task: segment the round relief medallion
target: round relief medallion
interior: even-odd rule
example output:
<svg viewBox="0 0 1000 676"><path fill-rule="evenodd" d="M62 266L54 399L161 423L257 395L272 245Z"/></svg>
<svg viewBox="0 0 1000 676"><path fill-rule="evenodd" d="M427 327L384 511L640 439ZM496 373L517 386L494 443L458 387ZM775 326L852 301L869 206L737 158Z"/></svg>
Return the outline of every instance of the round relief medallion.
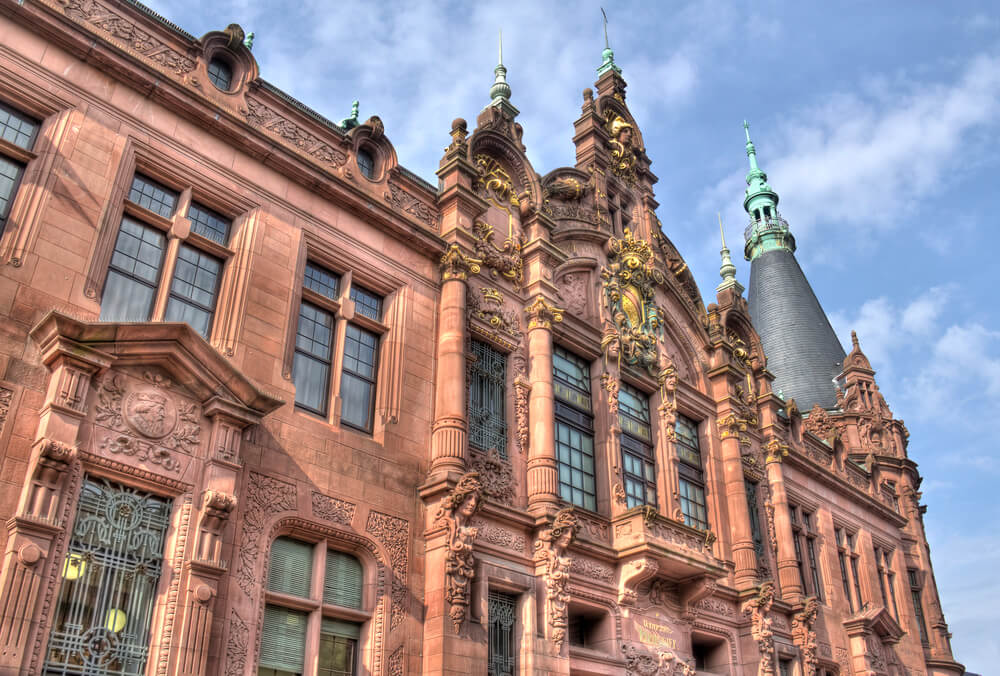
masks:
<svg viewBox="0 0 1000 676"><path fill-rule="evenodd" d="M124 415L129 425L143 436L151 438L163 438L173 431L177 421L177 411L171 399L165 394L157 390L141 390L133 392L126 398L124 406Z"/></svg>

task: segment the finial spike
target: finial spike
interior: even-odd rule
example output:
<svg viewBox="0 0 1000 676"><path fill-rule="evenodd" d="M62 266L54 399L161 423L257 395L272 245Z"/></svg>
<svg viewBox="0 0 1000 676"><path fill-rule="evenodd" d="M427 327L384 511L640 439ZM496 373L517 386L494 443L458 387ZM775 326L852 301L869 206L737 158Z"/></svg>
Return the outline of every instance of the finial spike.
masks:
<svg viewBox="0 0 1000 676"><path fill-rule="evenodd" d="M750 143L751 141L749 131L749 125L747 121L748 120L744 120L743 124L745 131L747 142Z"/></svg>
<svg viewBox="0 0 1000 676"><path fill-rule="evenodd" d="M725 250L726 246L723 226L721 218L721 212L717 212L718 219L720 232L722 243L722 248Z"/></svg>
<svg viewBox="0 0 1000 676"><path fill-rule="evenodd" d="M605 10L601 6L601 10L603 18L603 27L605 40L607 49L610 49L610 46L608 37L607 26L608 22L607 17Z"/></svg>
<svg viewBox="0 0 1000 676"><path fill-rule="evenodd" d="M499 47L498 64L503 64L502 55L502 27L499 31Z"/></svg>

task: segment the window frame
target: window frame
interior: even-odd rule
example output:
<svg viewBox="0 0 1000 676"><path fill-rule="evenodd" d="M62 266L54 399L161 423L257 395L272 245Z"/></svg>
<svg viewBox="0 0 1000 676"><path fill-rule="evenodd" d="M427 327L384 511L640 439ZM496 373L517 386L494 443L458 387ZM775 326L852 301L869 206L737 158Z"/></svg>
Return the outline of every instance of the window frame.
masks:
<svg viewBox="0 0 1000 676"><path fill-rule="evenodd" d="M353 674L359 674L359 656L365 648L367 628L366 624L372 619L374 606L377 600L371 597L370 586L371 566L361 550L349 544L331 537L324 538L296 530L292 532L282 532L272 539L267 549L267 570L264 579L264 602L259 612L263 615L269 607L306 614L306 624L305 635L307 644L303 654L305 658L310 636L314 634L322 640L324 618L357 625L359 637L355 640ZM309 578L309 589L307 597L301 597L270 589L269 579L274 542L282 538L288 539L312 547L311 572ZM328 556L330 552L345 554L357 560L361 569L360 587L361 591L359 607L355 608L328 603L324 598ZM258 660L255 673L260 673L260 654Z"/></svg>
<svg viewBox="0 0 1000 676"><path fill-rule="evenodd" d="M219 270L216 276L212 307L204 334L189 323L191 329L210 343L216 344L223 322L219 312L224 303L222 296L228 280L235 274L228 263L236 256L233 247L238 222L247 215L237 213L239 209L251 210L248 205L227 204L219 199L216 192L201 188L202 180L146 161L145 155L137 158L133 147L125 153L116 178L112 203L121 206L107 210L88 276L88 288L92 289L102 315L105 310L103 306L114 256L124 220L128 219L162 234L165 244L157 282L148 319L134 321L157 322L167 321L167 308L171 298L176 297L179 302L194 306L190 299L177 297L173 291L180 251L185 245L219 262ZM177 194L171 215L167 217L132 200L131 193L137 177ZM192 206L228 220L227 243L223 245L212 239L196 232L189 214ZM102 321L125 321L108 319Z"/></svg>
<svg viewBox="0 0 1000 676"><path fill-rule="evenodd" d="M817 549L818 534L816 527L817 510L813 509L809 510L789 501L788 505L793 534L794 547L803 593L815 596L819 602L824 602L823 581Z"/></svg>
<svg viewBox="0 0 1000 676"><path fill-rule="evenodd" d="M911 601L914 607L914 621L916 622L921 643L925 647L930 647L930 636L928 632L922 598L923 586L922 571L915 568L907 568L907 579L911 593Z"/></svg>
<svg viewBox="0 0 1000 676"><path fill-rule="evenodd" d="M626 382L622 382L619 390L618 423L622 431L621 448L622 476L626 498L627 508L646 505L659 509L658 470L656 459L656 440L652 422L650 395ZM623 404L623 394L639 401L646 419L637 418L626 411L628 407ZM638 475L628 470L630 456L641 466L644 472L649 472L651 476ZM641 501L633 502L633 498L639 499L630 492L630 481L642 489ZM646 428L648 439L643 439L637 434L631 433L629 423L633 423L636 429Z"/></svg>
<svg viewBox="0 0 1000 676"><path fill-rule="evenodd" d="M19 107L8 104L0 99L0 110L4 111L20 120L33 126L32 132L24 147L0 137L0 157L9 161L18 168L17 175L13 181L5 210L0 211L0 238L7 232L7 225L29 165L38 156L34 149L39 138L45 121L29 112L25 112Z"/></svg>
<svg viewBox="0 0 1000 676"><path fill-rule="evenodd" d="M685 524L698 530L708 530L712 527L708 507L708 499L707 482L704 463L705 459L701 446L701 422L682 414L678 413L675 423L675 451L677 460L678 488L679 501ZM689 426L694 432L695 448L689 444L678 430L681 424ZM689 513L685 506L690 503L704 510L704 519ZM684 489L684 483L700 492L700 502L691 499ZM682 448L689 453L697 452L699 460L697 466L693 464L693 460L682 452Z"/></svg>
<svg viewBox="0 0 1000 676"><path fill-rule="evenodd" d="M498 455L505 460L509 459L510 427L507 417L508 411L508 403L509 353L501 350L495 343L471 336L466 367L467 393L466 401L469 423L468 438L470 447L487 454L491 448L496 448ZM488 358L502 363L502 373L498 379L492 379L486 369L478 368L480 358L477 349L482 351ZM490 440L503 440L490 447L486 447ZM485 411L494 404L498 404L499 410ZM474 406L474 399L483 399L479 406ZM481 439L487 443L479 443ZM478 382L485 385L477 386Z"/></svg>
<svg viewBox="0 0 1000 676"><path fill-rule="evenodd" d="M555 445L560 499L566 503L596 513L598 509L597 494L597 466L596 433L593 410L592 361L580 356L576 353L559 345L553 345L553 355L552 376L553 381ZM589 455L592 467L590 472L559 460L559 432L560 426L579 433L582 438L590 438L590 448ZM557 354L560 359L573 363L585 375L581 381L575 382L567 377L559 377L556 359ZM579 472L592 481L593 491L573 486L572 479L574 470ZM571 496L577 491L583 493L584 503L588 497L593 500L593 505L580 504L563 496L563 485L567 487ZM584 448L578 448L565 444L573 451L578 451L583 457L588 454ZM565 393L560 397L560 387ZM583 407L585 401L589 408ZM570 480L563 480L568 476Z"/></svg>

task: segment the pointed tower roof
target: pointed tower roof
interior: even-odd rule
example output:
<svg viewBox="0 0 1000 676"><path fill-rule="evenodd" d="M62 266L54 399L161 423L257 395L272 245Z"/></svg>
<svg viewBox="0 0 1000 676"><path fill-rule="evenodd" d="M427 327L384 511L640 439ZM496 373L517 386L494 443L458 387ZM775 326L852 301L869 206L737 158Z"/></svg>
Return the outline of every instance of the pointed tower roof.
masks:
<svg viewBox="0 0 1000 676"><path fill-rule="evenodd" d="M518 108L514 107L510 100L512 92L511 88L506 80L507 70L503 63L502 56L502 29L499 36L498 65L494 68L495 80L490 89L490 93L491 101L489 105L500 109L509 114L512 119L519 114Z"/></svg>
<svg viewBox="0 0 1000 676"><path fill-rule="evenodd" d="M728 288L734 288L737 295L742 294L744 288L735 277L736 268L732 261L730 251L726 245L723 226L721 218L721 214L718 214L719 226L722 245L720 252L722 263L720 267L720 275L723 280L717 287L717 291L721 291Z"/></svg>
<svg viewBox="0 0 1000 676"><path fill-rule="evenodd" d="M610 70L621 75L621 68L614 63L614 53L610 46L607 29L607 16L602 7L601 9L603 20L603 26L605 41L605 48L602 53L602 64L596 69L599 76Z"/></svg>
<svg viewBox="0 0 1000 676"><path fill-rule="evenodd" d="M775 375L773 389L796 401L802 410L809 410L815 403L824 408L836 408L836 388L833 381L841 372L845 353L828 319L794 255L796 247L787 223L777 211L778 195L767 182L767 175L758 167L755 148L749 136L748 124L744 123L747 140L746 148L750 163L744 207L751 219L746 232L745 256L751 263L748 303L752 322L760 337L768 362L768 367Z"/></svg>

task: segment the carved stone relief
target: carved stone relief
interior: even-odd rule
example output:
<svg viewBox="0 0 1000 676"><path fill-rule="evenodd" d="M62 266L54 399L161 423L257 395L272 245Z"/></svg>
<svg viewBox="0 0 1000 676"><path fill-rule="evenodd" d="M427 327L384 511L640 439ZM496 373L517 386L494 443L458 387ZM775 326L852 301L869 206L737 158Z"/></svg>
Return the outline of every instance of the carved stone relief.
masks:
<svg viewBox="0 0 1000 676"><path fill-rule="evenodd" d="M496 277L501 276L511 281L517 290L523 281L523 261L521 253L524 242L522 237L511 233L499 247L494 241L495 236L494 227L483 221L475 221L472 230L477 254L481 257L484 265L491 270L492 276Z"/></svg>
<svg viewBox="0 0 1000 676"><path fill-rule="evenodd" d="M246 96L246 108L241 110L248 123L261 128L278 137L293 147L320 162L336 169L346 164L348 157L344 151L333 147L257 99Z"/></svg>
<svg viewBox="0 0 1000 676"><path fill-rule="evenodd" d="M245 670L246 660L249 649L249 630L248 626L233 608L230 618L228 637L226 647L226 676L243 676Z"/></svg>
<svg viewBox="0 0 1000 676"><path fill-rule="evenodd" d="M505 307L502 292L495 288L487 287L481 287L480 294L470 293L467 301L469 317L481 320L491 327L492 332L491 336L494 340L503 344L508 344L512 340L518 343L522 337L520 322L518 312Z"/></svg>
<svg viewBox="0 0 1000 676"><path fill-rule="evenodd" d="M543 566L543 578L546 584L546 619L549 630L549 639L555 644L557 651L561 651L566 638L568 623L568 607L571 597L568 589L572 560L565 551L575 538L578 525L571 507L558 511L550 528L540 534L535 546L536 552L536 560Z"/></svg>
<svg viewBox="0 0 1000 676"><path fill-rule="evenodd" d="M477 530L477 539L494 545L503 548L512 550L518 552L525 553L526 541L524 536L510 531L501 527L490 524L483 521L476 521L472 524Z"/></svg>
<svg viewBox="0 0 1000 676"><path fill-rule="evenodd" d="M581 578L598 580L609 583L613 583L614 579L614 571L609 567L589 559L574 556L572 560L570 572L581 577Z"/></svg>
<svg viewBox="0 0 1000 676"><path fill-rule="evenodd" d="M659 362L657 343L661 329L661 311L655 303L655 285L663 282L662 274L653 266L651 246L645 241L635 239L630 230L626 228L622 239L612 238L609 243L610 250L607 266L601 270L607 310L611 319L605 328L601 347L609 356L655 373Z"/></svg>
<svg viewBox="0 0 1000 676"><path fill-rule="evenodd" d="M456 633L460 632L463 623L467 616L470 603L471 585L475 572L474 541L478 534L478 529L471 525L471 520L480 507L482 488L478 473L470 472L462 477L450 494L443 498L435 517L435 523L444 525L448 531L448 545L445 563L446 589L446 601L450 604L449 614L454 626Z"/></svg>
<svg viewBox="0 0 1000 676"><path fill-rule="evenodd" d="M507 506L512 506L515 498L515 483L511 463L501 457L496 449L490 449L486 454L473 452L472 467L479 475L482 486L482 495L486 498Z"/></svg>
<svg viewBox="0 0 1000 676"><path fill-rule="evenodd" d="M263 549L261 541L265 525L271 518L284 511L296 510L296 492L293 484L251 471L246 488L245 509L243 515L239 554L239 563L236 573L237 582L241 589L247 596L251 596L254 588L258 557Z"/></svg>
<svg viewBox="0 0 1000 676"><path fill-rule="evenodd" d="M817 648L817 635L813 628L818 612L818 602L816 598L810 597L805 602L804 608L793 616L791 629L793 641L800 649L803 664L804 676L816 676L818 663Z"/></svg>
<svg viewBox="0 0 1000 676"><path fill-rule="evenodd" d="M172 384L169 379L153 370L142 371L141 379L116 371L109 372L102 380L95 407L95 426L104 430L96 435L100 449L110 454L130 456L140 461L159 466L168 471L178 472L182 464L177 453L194 455L199 448L201 431L201 411L198 405L178 396L170 389Z"/></svg>
<svg viewBox="0 0 1000 676"><path fill-rule="evenodd" d="M695 668L671 650L665 649L658 650L655 654L627 643L622 649L625 662L627 676L695 676L696 672Z"/></svg>
<svg viewBox="0 0 1000 676"><path fill-rule="evenodd" d="M2 433L5 422L9 414L10 408L12 404L13 392L14 391L0 386L0 433Z"/></svg>
<svg viewBox="0 0 1000 676"><path fill-rule="evenodd" d="M529 411L529 397L531 386L527 376L526 361L522 353L518 352L512 357L515 412L517 427L516 437L518 444L518 449L523 453L527 453L528 449Z"/></svg>
<svg viewBox="0 0 1000 676"><path fill-rule="evenodd" d="M770 582L766 582L759 587L757 596L746 601L741 608L741 614L750 614L751 624L751 634L758 647L760 658L758 668L758 676L774 676L775 672L774 657L774 643L772 626L772 620L768 615L774 600L774 585Z"/></svg>
<svg viewBox="0 0 1000 676"><path fill-rule="evenodd" d="M589 273L581 271L572 273L565 274L561 280L561 293L565 303L567 311L572 315L578 317L584 317L588 309L587 298L587 283L590 277Z"/></svg>
<svg viewBox="0 0 1000 676"><path fill-rule="evenodd" d="M610 137L608 145L612 158L612 173L630 185L634 185L636 180L637 160L635 143L635 131L634 126L612 110L608 112L607 120L605 125Z"/></svg>
<svg viewBox="0 0 1000 676"><path fill-rule="evenodd" d="M437 214L432 208L406 191L398 184L390 180L387 184L389 191L384 194L384 199L396 210L411 215L433 229L437 229Z"/></svg>
<svg viewBox="0 0 1000 676"><path fill-rule="evenodd" d="M369 515L365 530L385 547L393 573L391 584L391 592L390 629L395 629L404 620L407 607L408 550L409 540L409 524L407 520L372 510Z"/></svg>
<svg viewBox="0 0 1000 676"><path fill-rule="evenodd" d="M325 495L314 491L312 494L312 511L314 515L320 518L347 526L351 526L356 510L356 505L352 503Z"/></svg>

